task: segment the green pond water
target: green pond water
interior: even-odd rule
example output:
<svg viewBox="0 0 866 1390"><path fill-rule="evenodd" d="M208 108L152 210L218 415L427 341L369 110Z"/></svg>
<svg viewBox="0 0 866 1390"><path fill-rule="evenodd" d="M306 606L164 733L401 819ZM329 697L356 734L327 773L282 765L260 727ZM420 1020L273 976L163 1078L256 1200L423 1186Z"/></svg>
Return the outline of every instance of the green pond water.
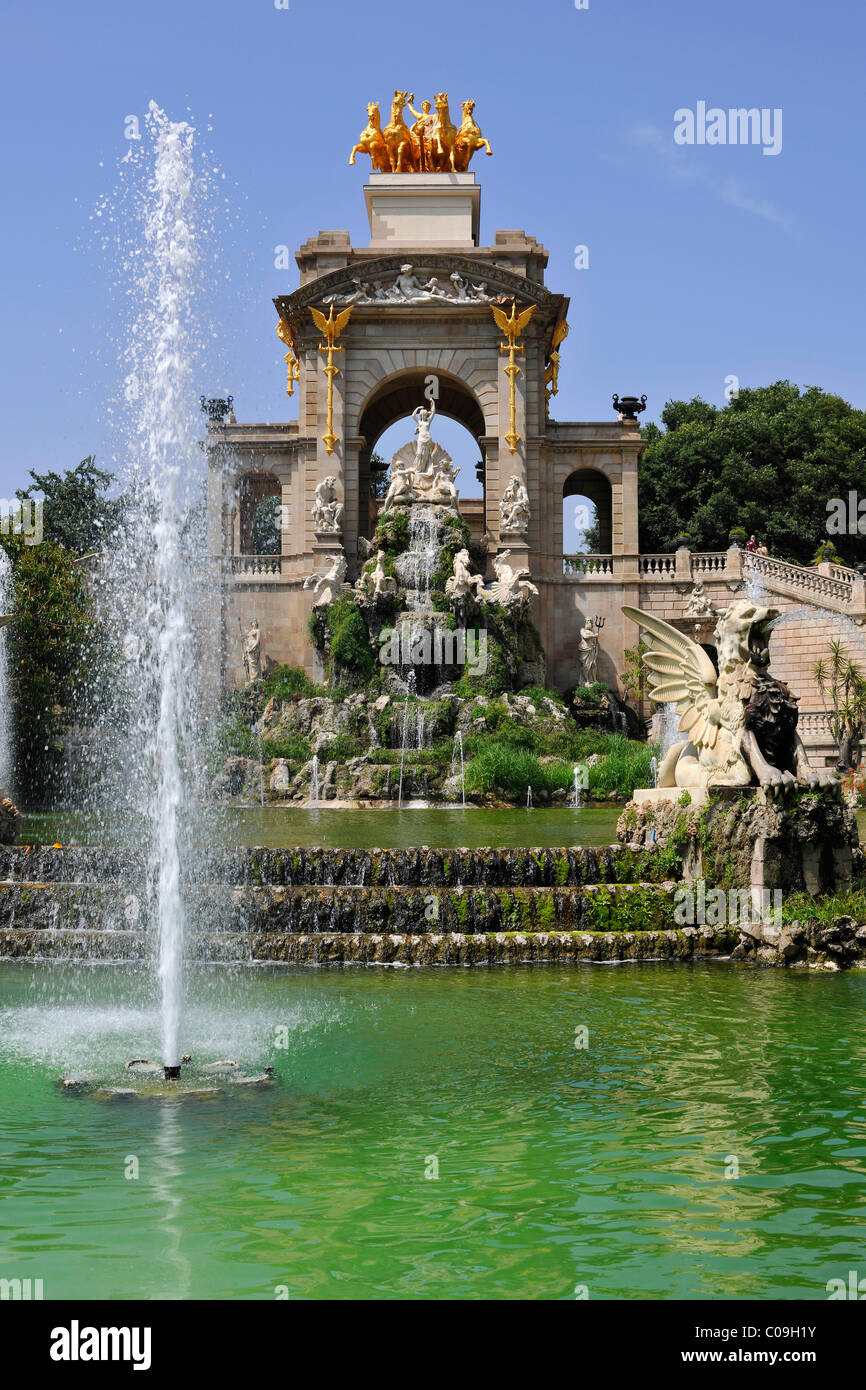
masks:
<svg viewBox="0 0 866 1390"><path fill-rule="evenodd" d="M105 1101L57 1093L53 1080L63 1070L88 1068L118 1084L125 1059L158 1055L158 1025L150 981L135 967L0 964L0 1277L42 1278L45 1298L272 1298L282 1285L293 1299L569 1299L585 1284L591 1298L826 1298L826 1281L863 1267L866 1217L866 974L815 976L717 963L453 970L357 970L201 969L190 974L182 1043L198 1063L231 1056L251 1070L272 1061L279 1083L217 1099ZM588 1027L588 1049L575 1049L576 1028ZM725 1179L732 1155L741 1176Z"/></svg>
<svg viewBox="0 0 866 1390"><path fill-rule="evenodd" d="M475 809L322 809L270 806L198 811L195 830L200 839L228 846L375 848L406 848L423 845L433 848L603 845L614 843L620 808L501 810ZM113 844L140 842L145 836L144 823L118 819L105 819L73 813L26 814L20 838L22 843Z"/></svg>

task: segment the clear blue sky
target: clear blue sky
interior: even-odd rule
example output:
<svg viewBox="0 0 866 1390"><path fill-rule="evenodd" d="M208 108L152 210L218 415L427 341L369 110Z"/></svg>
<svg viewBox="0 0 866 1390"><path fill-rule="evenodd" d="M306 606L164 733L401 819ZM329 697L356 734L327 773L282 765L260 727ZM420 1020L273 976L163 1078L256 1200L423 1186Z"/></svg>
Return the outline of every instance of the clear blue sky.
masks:
<svg viewBox="0 0 866 1390"><path fill-rule="evenodd" d="M864 21L862 7L831 1L734 0L713 6L690 0L592 0L583 12L570 0L487 3L451 0L430 4L296 0L284 11L268 0L149 0L148 4L6 2L3 92L5 212L0 263L6 329L0 342L5 415L0 464L0 497L26 482L28 468L64 470L92 451L104 462L113 448L107 404L119 386L116 353L106 331L113 314L105 261L90 214L116 183L125 119L154 99L174 118L188 117L201 129L224 178L228 210L213 239L215 335L220 350L199 387L233 389L239 420L291 418L271 297L296 285L296 273L274 270L274 246L294 247L321 228L346 228L361 245L370 240L361 193L368 161L346 165L370 98L386 103L397 84L421 97L446 88L454 109L469 95L495 156L472 164L482 180L482 242L491 242L495 228L523 227L549 249L548 285L571 296L570 327L554 414L561 419L609 419L611 392L648 394L650 419L668 398L698 395L722 404L728 374L749 386L783 377L825 387L864 407ZM777 157L752 146L677 146L673 112L698 103L783 109L783 146ZM589 269L573 268L577 244L589 246Z"/></svg>

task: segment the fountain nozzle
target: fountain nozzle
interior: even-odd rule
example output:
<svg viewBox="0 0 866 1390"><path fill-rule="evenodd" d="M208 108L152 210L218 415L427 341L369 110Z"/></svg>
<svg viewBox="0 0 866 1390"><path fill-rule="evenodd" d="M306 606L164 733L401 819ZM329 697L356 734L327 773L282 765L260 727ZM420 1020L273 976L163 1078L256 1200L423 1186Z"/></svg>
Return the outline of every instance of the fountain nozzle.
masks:
<svg viewBox="0 0 866 1390"><path fill-rule="evenodd" d="M164 1065L164 1075L166 1080L170 1080L179 1079L181 1073L181 1069L180 1065L168 1066L170 1065Z"/></svg>

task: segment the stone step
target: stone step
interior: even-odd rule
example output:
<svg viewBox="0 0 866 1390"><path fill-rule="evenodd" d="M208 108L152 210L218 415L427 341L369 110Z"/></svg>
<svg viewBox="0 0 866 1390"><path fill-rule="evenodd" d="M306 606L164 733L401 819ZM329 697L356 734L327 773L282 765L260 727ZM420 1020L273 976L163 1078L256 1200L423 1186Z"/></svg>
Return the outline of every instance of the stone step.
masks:
<svg viewBox="0 0 866 1390"><path fill-rule="evenodd" d="M500 931L601 930L643 930L674 926L674 884L670 882L559 887L510 887L492 886L438 889L431 886L260 886L202 885L185 887L182 900L189 932L318 933L396 932L401 933L486 933ZM148 899L137 886L20 882L0 884L0 928L53 932L75 930L147 933L153 919Z"/></svg>
<svg viewBox="0 0 866 1390"><path fill-rule="evenodd" d="M204 851L197 854L188 874L188 881L201 884L268 885L276 886L413 885L421 887L492 886L562 887L605 882L631 882L647 876L647 854L617 845L597 847L528 848L380 849L262 848ZM0 847L0 881L142 884L146 876L144 856L138 851L79 847Z"/></svg>
<svg viewBox="0 0 866 1390"><path fill-rule="evenodd" d="M399 934L395 933L318 933L308 934L212 932L191 935L187 941L187 958L202 962L231 963L271 962L295 965L477 965L668 960L726 959L737 946L737 929L684 927L676 930L600 932L581 931ZM142 961L150 956L153 944L140 933L78 930L48 931L0 928L0 958Z"/></svg>

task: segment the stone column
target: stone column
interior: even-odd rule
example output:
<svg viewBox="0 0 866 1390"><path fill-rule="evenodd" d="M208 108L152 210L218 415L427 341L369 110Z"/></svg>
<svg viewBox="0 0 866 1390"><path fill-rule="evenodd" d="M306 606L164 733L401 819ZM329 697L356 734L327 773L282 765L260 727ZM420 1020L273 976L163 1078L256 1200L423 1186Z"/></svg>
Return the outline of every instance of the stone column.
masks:
<svg viewBox="0 0 866 1390"><path fill-rule="evenodd" d="M515 432L520 436L513 454L507 437L511 428L510 397L510 378L505 369L508 364L508 352L500 352L498 375L498 395L499 399L497 452L498 456L499 494L497 500L495 521L488 514L488 525L493 533L494 523L499 539L497 554L507 550L511 553L512 567L529 566L529 544L528 529L520 534L502 534L499 504L512 476L516 476L523 486L527 488L526 449L526 385L525 363L520 353L515 355L515 360L521 369L515 380Z"/></svg>

